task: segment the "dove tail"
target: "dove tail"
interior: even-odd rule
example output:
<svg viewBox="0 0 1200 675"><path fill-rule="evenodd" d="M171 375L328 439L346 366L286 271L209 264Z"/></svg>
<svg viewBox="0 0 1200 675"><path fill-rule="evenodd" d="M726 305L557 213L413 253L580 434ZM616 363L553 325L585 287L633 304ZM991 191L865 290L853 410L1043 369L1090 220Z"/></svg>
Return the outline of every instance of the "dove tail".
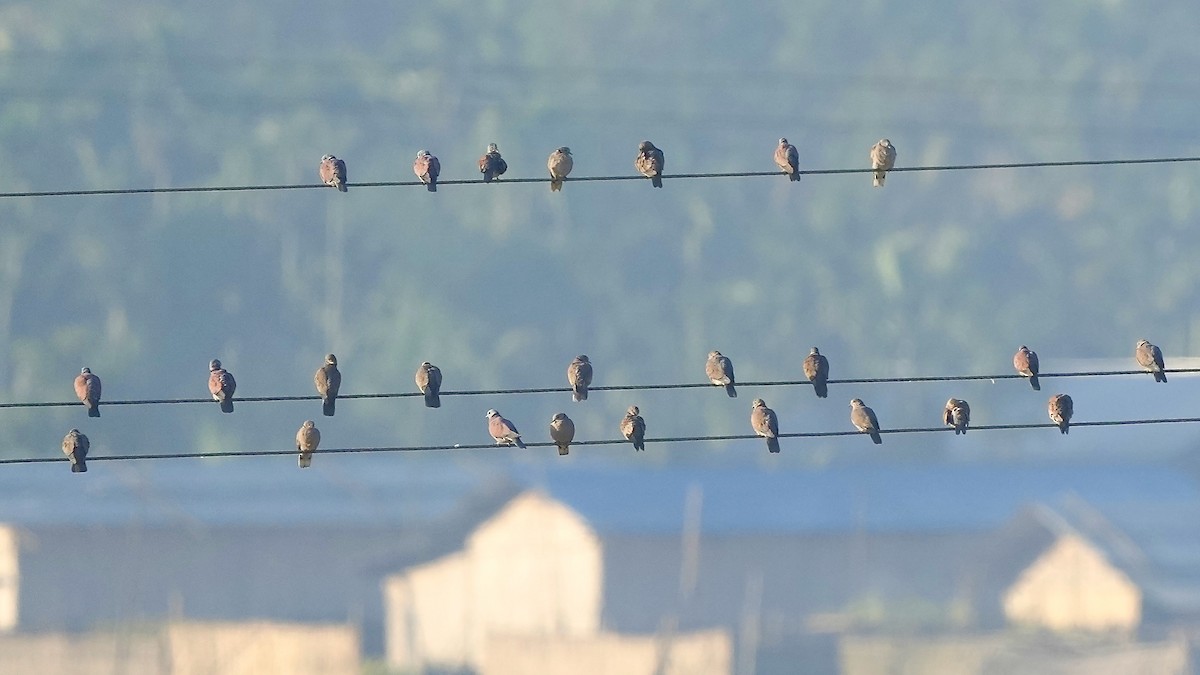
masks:
<svg viewBox="0 0 1200 675"><path fill-rule="evenodd" d="M323 416L335 416L335 409L336 397L330 396L323 400Z"/></svg>
<svg viewBox="0 0 1200 675"><path fill-rule="evenodd" d="M1036 391L1040 391L1041 389L1038 377L1038 375L1034 373L1029 379L1032 388Z"/></svg>
<svg viewBox="0 0 1200 675"><path fill-rule="evenodd" d="M1166 373L1160 370L1154 372L1154 375L1156 382L1167 383L1167 378Z"/></svg>
<svg viewBox="0 0 1200 675"><path fill-rule="evenodd" d="M797 172L792 172L789 176L789 180L793 182L799 182L801 179L801 175Z"/></svg>
<svg viewBox="0 0 1200 675"><path fill-rule="evenodd" d="M577 387L573 389L573 399L575 402L586 401L588 398L588 391L586 387Z"/></svg>
<svg viewBox="0 0 1200 675"><path fill-rule="evenodd" d="M873 443L877 445L882 444L882 439L878 431L873 430L869 432Z"/></svg>
<svg viewBox="0 0 1200 675"><path fill-rule="evenodd" d="M645 451L645 445L644 440L639 438L635 438L633 442L634 447L636 451Z"/></svg>
<svg viewBox="0 0 1200 675"><path fill-rule="evenodd" d="M563 184L561 180L551 180L550 188L552 192L556 192L561 191Z"/></svg>
<svg viewBox="0 0 1200 675"><path fill-rule="evenodd" d="M885 174L881 172L877 172L874 177L873 182L873 187L879 187L883 186L885 179Z"/></svg>
<svg viewBox="0 0 1200 675"><path fill-rule="evenodd" d="M767 443L768 449L770 453L780 453L780 447L778 438L774 437L767 437Z"/></svg>
<svg viewBox="0 0 1200 675"><path fill-rule="evenodd" d="M523 442L519 436L515 438L514 442L517 447L523 449L527 447Z"/></svg>
<svg viewBox="0 0 1200 675"><path fill-rule="evenodd" d="M226 397L219 402L220 406L221 412L226 413L230 413L234 412L234 408L233 401L231 397Z"/></svg>
<svg viewBox="0 0 1200 675"><path fill-rule="evenodd" d="M87 472L87 468L85 460L80 459L72 463L71 468L71 473L80 473Z"/></svg>
<svg viewBox="0 0 1200 675"><path fill-rule="evenodd" d="M652 183L653 187L658 188L662 188L663 186L662 180L660 175L652 176Z"/></svg>
<svg viewBox="0 0 1200 675"><path fill-rule="evenodd" d="M88 407L88 417L98 418L101 416L98 407L98 402L97 404L93 404Z"/></svg>
<svg viewBox="0 0 1200 675"><path fill-rule="evenodd" d="M431 390L425 392L424 398L426 407L431 408L440 408L440 397L439 393Z"/></svg>
<svg viewBox="0 0 1200 675"><path fill-rule="evenodd" d="M828 391L827 384L822 381L818 381L813 383L815 395L819 398L828 398Z"/></svg>
<svg viewBox="0 0 1200 675"><path fill-rule="evenodd" d="M430 180L430 181L427 185L427 190L430 192L437 192L437 187L436 178Z"/></svg>
<svg viewBox="0 0 1200 675"><path fill-rule="evenodd" d="M344 193L348 191L348 190L347 186L343 183L338 181L337 186L338 191L339 191Z"/></svg>
<svg viewBox="0 0 1200 675"><path fill-rule="evenodd" d="M299 468L310 468L312 460L312 455L308 453L302 453L299 455L298 464Z"/></svg>
<svg viewBox="0 0 1200 675"><path fill-rule="evenodd" d="M1064 420L1059 426L1061 434L1069 434L1069 422Z"/></svg>
<svg viewBox="0 0 1200 675"><path fill-rule="evenodd" d="M569 445L559 445L558 448L558 453L560 456L569 455Z"/></svg>
<svg viewBox="0 0 1200 675"><path fill-rule="evenodd" d="M730 383L725 386L725 390L729 398L737 398L737 395L734 383Z"/></svg>

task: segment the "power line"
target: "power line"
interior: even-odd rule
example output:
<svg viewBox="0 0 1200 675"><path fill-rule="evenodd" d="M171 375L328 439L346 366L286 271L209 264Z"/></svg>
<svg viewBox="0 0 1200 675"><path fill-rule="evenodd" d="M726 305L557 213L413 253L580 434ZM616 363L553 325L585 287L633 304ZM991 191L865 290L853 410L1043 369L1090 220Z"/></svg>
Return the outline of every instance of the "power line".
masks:
<svg viewBox="0 0 1200 675"><path fill-rule="evenodd" d="M1027 379L1020 375L1010 373L993 375L914 376L896 377L829 379L828 385L939 382ZM473 396L572 393L570 387L549 387L448 391L441 391L439 396ZM708 388L715 386L710 383L693 382L633 385L588 386L589 392L604 391L639 391ZM214 400L209 398L102 400L100 405L113 406L175 404L214 404ZM1147 375L1145 370L1125 370L1121 371L1081 371L1054 373L1039 373L1039 379ZM234 397L235 403L312 401L321 400L320 396L314 394L243 397ZM347 394L339 394L338 400L357 399L381 399L423 397L421 391L408 392ZM81 405L79 401L54 401L50 402L14 402L0 403L0 409L55 407L76 407ZM737 381L736 387L812 386L809 380ZM1200 373L1200 367L1164 369L1165 374Z"/></svg>
<svg viewBox="0 0 1200 675"><path fill-rule="evenodd" d="M220 192L268 191L328 188L325 184L306 183L296 184L174 187L8 192L0 192L0 198L26 197L85 196L136 194ZM896 167L887 172L921 172L1060 167L1101 166L1200 162L1200 157L1166 157L1154 158L1062 161ZM779 176L785 175L777 171L664 174L662 179L698 179ZM646 180L643 175L612 175L567 177L566 182L584 182ZM359 188L374 187L401 187L424 186L419 180L346 183L347 187ZM847 169L813 169L800 171L800 175L826 175L875 173L871 168L851 168ZM492 184L548 183L550 178L510 178L496 180ZM438 181L438 185L483 185L483 179L451 179Z"/></svg>
<svg viewBox="0 0 1200 675"><path fill-rule="evenodd" d="M227 451L163 454L88 456L86 462L176 459L197 459L239 457L291 456L299 454L296 449L285 450ZM491 444L447 445L387 447L362 447L319 449L314 454L318 455L479 450L517 449L513 446ZM1200 423L1200 417L1116 420L1071 422L1071 428L1193 423ZM722 435L645 438L646 445L673 443L720 442L750 440L763 441L760 436L748 435ZM1057 425L1048 422L969 426L970 432L1036 429L1058 429ZM862 431L835 431L780 433L779 439L866 436ZM879 429L880 435L954 432L953 427L919 427L911 428ZM65 456L47 457L0 458L0 464L23 464L48 463L69 461ZM571 447L618 445L627 445L631 442L623 439L572 441ZM557 447L554 442L527 442L527 448L546 448Z"/></svg>

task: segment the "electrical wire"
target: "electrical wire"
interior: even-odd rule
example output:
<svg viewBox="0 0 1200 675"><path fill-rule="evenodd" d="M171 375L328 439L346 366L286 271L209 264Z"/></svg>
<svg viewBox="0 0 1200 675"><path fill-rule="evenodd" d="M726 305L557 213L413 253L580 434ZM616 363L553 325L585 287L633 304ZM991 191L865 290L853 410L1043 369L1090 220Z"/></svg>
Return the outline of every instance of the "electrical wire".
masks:
<svg viewBox="0 0 1200 675"><path fill-rule="evenodd" d="M1027 379L1017 373L992 375L913 376L899 377L828 379L828 385L936 382ZM550 387L449 391L441 391L439 396L488 396L530 394L572 393L570 387ZM667 383L663 384L588 386L589 392L606 391L638 391L707 388L715 386L710 383ZM103 400L99 404L106 406L177 404L214 404L214 399L210 398ZM1147 375L1148 371L1140 370L1119 371L1080 371L1056 373L1039 373L1039 379ZM315 395L288 395L245 397L233 397L236 403L312 401L321 400L321 396ZM338 400L359 399L381 399L423 397L421 391L388 393L339 394ZM50 402L0 402L0 409L56 407L73 407L82 405L79 401L54 401ZM736 387L812 386L809 380L737 381ZM1167 374L1200 373L1200 367L1164 369Z"/></svg>
<svg viewBox="0 0 1200 675"><path fill-rule="evenodd" d="M299 454L297 450L263 450L259 451L229 451L159 454L88 456L86 462L176 459L197 459L237 457L292 456ZM445 445L395 447L369 447L318 449L313 455L449 451L465 450L515 449L515 446L493 444ZM1199 417L1129 420L1082 421L1069 423L1071 428L1125 426L1159 424L1199 423ZM644 442L648 445L672 443L721 442L764 439L755 435L714 435L658 438L646 438ZM985 431L1037 429L1058 429L1057 425L1048 422L969 426L970 432ZM834 431L779 433L779 439L800 438L821 438L855 436L864 436L864 431ZM954 432L952 427L919 427L911 428L879 429L880 435ZM0 458L0 465L62 462L70 460L65 456L57 457ZM571 446L597 446L630 444L626 439L572 441ZM557 447L554 442L527 442L527 448Z"/></svg>
<svg viewBox="0 0 1200 675"><path fill-rule="evenodd" d="M329 189L328 185L313 183L299 184L171 187L7 192L0 192L0 198L177 193L270 191L322 188ZM893 167L887 173L908 172L934 172L1000 169L1095 166L1178 163L1200 162L1200 157L1163 157L1151 158L1002 163L984 164ZM786 175L777 170L769 171L667 174L661 175L664 180L756 177ZM613 175L569 177L563 180L569 183L581 182L647 180L643 175ZM419 180L346 183L347 188L425 186ZM848 169L814 169L798 171L802 175L826 175L874 173L872 168L852 168ZM550 178L507 178L494 180L493 184L549 183ZM483 179L438 179L438 185L484 185Z"/></svg>

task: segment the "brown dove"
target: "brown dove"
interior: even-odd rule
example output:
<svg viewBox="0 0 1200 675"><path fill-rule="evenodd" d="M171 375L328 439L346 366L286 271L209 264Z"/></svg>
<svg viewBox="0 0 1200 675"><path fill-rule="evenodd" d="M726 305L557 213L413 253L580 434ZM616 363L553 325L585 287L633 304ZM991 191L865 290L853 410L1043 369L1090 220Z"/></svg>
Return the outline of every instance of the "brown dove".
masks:
<svg viewBox="0 0 1200 675"><path fill-rule="evenodd" d="M1073 414L1073 401L1069 395L1063 394L1057 394L1050 397L1048 404L1048 412L1050 420L1059 427L1061 434L1068 434L1070 421Z"/></svg>
<svg viewBox="0 0 1200 675"><path fill-rule="evenodd" d="M634 447L635 451L645 451L644 439L645 431L645 422L641 416L638 406L634 405L629 407L626 414L621 422L620 429L622 434L625 439L631 441Z"/></svg>
<svg viewBox="0 0 1200 675"><path fill-rule="evenodd" d="M525 448L526 446L520 438L520 434L512 423L501 415L494 409L489 409L486 414L489 432L497 445L514 445L520 448Z"/></svg>
<svg viewBox="0 0 1200 675"><path fill-rule="evenodd" d="M774 153L774 161L781 171L789 176L789 181L800 181L801 179L798 158L798 151L795 146L791 145L786 138L780 138L778 145Z"/></svg>
<svg viewBox="0 0 1200 675"><path fill-rule="evenodd" d="M873 184L876 187L883 186L885 180L886 172L894 167L896 156L896 150L889 140L885 138L877 142L872 148L870 154L873 169L875 170Z"/></svg>
<svg viewBox="0 0 1200 675"><path fill-rule="evenodd" d="M329 186L334 187L342 192L347 192L347 188L346 184L347 178L346 166L343 160L337 158L331 154L327 154L322 157L319 171L320 177L323 183Z"/></svg>
<svg viewBox="0 0 1200 675"><path fill-rule="evenodd" d="M85 406L89 417L101 417L98 407L101 397L101 383L100 378L92 373L89 367L83 367L80 374L74 379L74 388L76 395Z"/></svg>
<svg viewBox="0 0 1200 675"><path fill-rule="evenodd" d="M752 403L752 410L750 419L753 430L759 436L766 438L769 453L780 453L779 436L777 417L774 411L766 406L762 398L756 398Z"/></svg>
<svg viewBox="0 0 1200 675"><path fill-rule="evenodd" d="M437 157L433 155L427 150L422 150L418 152L413 164L413 168L414 172L422 183L426 184L429 192L437 192L437 182L440 171L440 163Z"/></svg>
<svg viewBox="0 0 1200 675"><path fill-rule="evenodd" d="M334 416L336 400L340 389L341 375L338 369L337 359L335 355L331 353L326 355L324 364L316 372L314 378L315 387L323 402L323 416Z"/></svg>
<svg viewBox="0 0 1200 675"><path fill-rule="evenodd" d="M298 464L300 468L307 468L311 466L312 456L317 449L322 436L312 420L306 420L299 429L296 435L296 445L299 455Z"/></svg>
<svg viewBox="0 0 1200 675"><path fill-rule="evenodd" d="M969 425L970 417L970 407L966 401L954 398L950 398L947 402L943 414L943 420L945 425L949 427L953 427L956 435L961 434L965 434Z"/></svg>
<svg viewBox="0 0 1200 675"><path fill-rule="evenodd" d="M90 447L90 443L88 437L77 430L72 428L64 438L62 444L62 449L69 459L71 464L71 472L76 473L87 472L86 459Z"/></svg>
<svg viewBox="0 0 1200 675"><path fill-rule="evenodd" d="M236 383L232 374L225 370L218 359L213 359L210 364L209 390L214 400L219 402L221 411L225 413L230 413L234 412L233 401L233 396L236 389Z"/></svg>
<svg viewBox="0 0 1200 675"><path fill-rule="evenodd" d="M1138 364L1144 369L1152 373L1156 382L1167 383L1167 377L1164 371L1164 361L1160 348L1144 339L1140 339L1136 344L1135 353L1135 357Z"/></svg>
<svg viewBox="0 0 1200 675"><path fill-rule="evenodd" d="M818 347L812 347L809 354L804 360L802 365L805 376L813 385L814 391L817 397L825 399L828 395L827 383L829 372L828 358L820 354Z"/></svg>
<svg viewBox="0 0 1200 675"><path fill-rule="evenodd" d="M665 166L665 157L662 151L654 146L650 141L644 140L639 145L638 154L635 160L635 168L644 176L651 178L653 187L659 188L663 187L661 176Z"/></svg>
<svg viewBox="0 0 1200 675"><path fill-rule="evenodd" d="M491 182L497 179L507 171L507 164L498 150L498 146L494 143L490 143L487 147L486 153L480 158L478 164L479 170L483 175L484 182Z"/></svg>
<svg viewBox="0 0 1200 675"><path fill-rule="evenodd" d="M1018 374L1029 379L1032 388L1036 391L1040 391L1040 386L1038 378L1039 368L1038 357L1036 353L1029 349L1025 345L1021 345L1013 358L1013 365Z"/></svg>
<svg viewBox="0 0 1200 675"><path fill-rule="evenodd" d="M588 388L592 381L593 370L588 357L584 355L578 355L569 365L567 371L567 378L572 390L573 401L578 402L588 400Z"/></svg>
<svg viewBox="0 0 1200 675"><path fill-rule="evenodd" d="M727 394L730 398L736 398L735 379L731 360L723 355L719 351L713 350L708 356L706 364L706 374L712 384L724 387Z"/></svg>
<svg viewBox="0 0 1200 675"><path fill-rule="evenodd" d="M550 436L557 446L559 456L569 454L570 444L574 438L575 430L575 426L573 422L565 413L559 412L554 415L550 423Z"/></svg>
<svg viewBox="0 0 1200 675"><path fill-rule="evenodd" d="M416 370L415 381L418 388L424 395L425 406L431 408L440 408L440 389L442 382L442 375L440 369L427 361L423 361Z"/></svg>
<svg viewBox="0 0 1200 675"><path fill-rule="evenodd" d="M563 146L551 153L548 159L547 165L551 178L550 191L561 191L564 181L573 168L573 158L569 147Z"/></svg>
<svg viewBox="0 0 1200 675"><path fill-rule="evenodd" d="M867 407L861 399L855 398L850 401L851 412L850 417L852 424L861 432L869 433L874 444L882 444L882 439L879 433L880 428L874 411L869 407Z"/></svg>

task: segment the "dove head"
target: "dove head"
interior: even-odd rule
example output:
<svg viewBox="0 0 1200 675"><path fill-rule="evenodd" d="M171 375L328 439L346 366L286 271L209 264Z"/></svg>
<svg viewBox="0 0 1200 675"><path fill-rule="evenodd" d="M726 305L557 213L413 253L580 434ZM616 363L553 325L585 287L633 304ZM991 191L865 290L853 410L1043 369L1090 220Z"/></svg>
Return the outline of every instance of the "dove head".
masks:
<svg viewBox="0 0 1200 675"><path fill-rule="evenodd" d="M810 351L810 355L819 355L820 353L818 348L814 346L815 347L812 347Z"/></svg>
<svg viewBox="0 0 1200 675"><path fill-rule="evenodd" d="M885 138L880 140L880 144L884 147L890 147L891 143L889 139Z"/></svg>
<svg viewBox="0 0 1200 675"><path fill-rule="evenodd" d="M74 428L73 428L69 431L68 435L73 436L80 436L81 434L78 429Z"/></svg>
<svg viewBox="0 0 1200 675"><path fill-rule="evenodd" d="M709 358L711 359L718 358L722 356L721 352L717 351L718 350L714 350L709 353Z"/></svg>
<svg viewBox="0 0 1200 675"><path fill-rule="evenodd" d="M631 405L627 410L627 415L634 416L638 416L640 413L639 407L635 405Z"/></svg>
<svg viewBox="0 0 1200 675"><path fill-rule="evenodd" d="M91 374L91 371L89 367L83 367L81 370L81 374Z"/></svg>
<svg viewBox="0 0 1200 675"><path fill-rule="evenodd" d="M855 398L850 401L850 407L859 407L864 405L863 400Z"/></svg>
<svg viewBox="0 0 1200 675"><path fill-rule="evenodd" d="M419 159L425 158L430 156L430 152L427 150L421 150L417 153L416 158Z"/></svg>
<svg viewBox="0 0 1200 675"><path fill-rule="evenodd" d="M778 142L780 146L786 145L788 144L788 140L784 137L781 137Z"/></svg>
<svg viewBox="0 0 1200 675"><path fill-rule="evenodd" d="M1029 351L1027 346L1025 345L1020 345L1018 351L1022 352L1026 352Z"/></svg>
<svg viewBox="0 0 1200 675"><path fill-rule="evenodd" d="M337 358L334 354L330 353L325 356L325 364L330 365L336 366L338 363Z"/></svg>
<svg viewBox="0 0 1200 675"><path fill-rule="evenodd" d="M498 145L494 143L489 143L487 147L487 153L498 153Z"/></svg>
<svg viewBox="0 0 1200 675"><path fill-rule="evenodd" d="M561 421L567 419L567 414L560 412L555 414L552 418L551 422Z"/></svg>
<svg viewBox="0 0 1200 675"><path fill-rule="evenodd" d="M558 147L558 152L562 154L571 155L571 151L569 147L564 146L559 148Z"/></svg>
<svg viewBox="0 0 1200 675"><path fill-rule="evenodd" d="M647 140L643 140L639 145L639 152L647 152L655 149L655 146L651 142Z"/></svg>
<svg viewBox="0 0 1200 675"><path fill-rule="evenodd" d="M1139 339L1136 346L1139 347L1148 346L1150 345L1149 341L1143 338L1144 339Z"/></svg>
<svg viewBox="0 0 1200 675"><path fill-rule="evenodd" d="M333 155L329 154L325 154L322 158L322 162L330 162L336 159Z"/></svg>
<svg viewBox="0 0 1200 675"><path fill-rule="evenodd" d="M587 355L580 355L576 357L576 361L578 361L582 363L590 363L589 359Z"/></svg>
<svg viewBox="0 0 1200 675"><path fill-rule="evenodd" d="M432 366L431 362L425 361L424 361L419 365L423 368L427 368Z"/></svg>
<svg viewBox="0 0 1200 675"><path fill-rule="evenodd" d="M315 427L315 425L314 421L310 420L306 420L301 426L305 429L310 429Z"/></svg>
<svg viewBox="0 0 1200 675"><path fill-rule="evenodd" d="M489 419L497 416L500 414L494 409L490 409L486 412L485 417Z"/></svg>
<svg viewBox="0 0 1200 675"><path fill-rule="evenodd" d="M760 398L755 398L752 403L752 408L766 407L765 401Z"/></svg>
<svg viewBox="0 0 1200 675"><path fill-rule="evenodd" d="M222 366L221 362L217 359L210 360L210 371L214 371L221 370Z"/></svg>

